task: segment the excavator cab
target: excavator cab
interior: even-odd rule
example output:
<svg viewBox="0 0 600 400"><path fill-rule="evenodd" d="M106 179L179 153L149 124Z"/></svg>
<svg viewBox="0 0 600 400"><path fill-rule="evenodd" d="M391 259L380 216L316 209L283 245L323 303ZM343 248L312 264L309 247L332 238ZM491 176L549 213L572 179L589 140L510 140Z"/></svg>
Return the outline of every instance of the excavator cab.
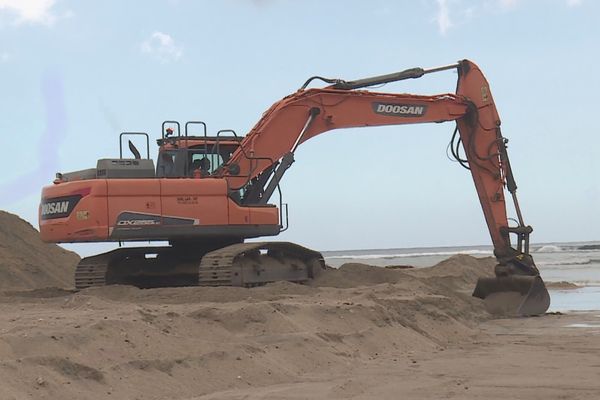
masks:
<svg viewBox="0 0 600 400"><path fill-rule="evenodd" d="M176 121L164 121L162 125L162 138L157 140L159 147L159 153L157 161L156 176L162 178L208 177L226 162L239 147L242 138L237 136L233 130L220 130L216 136L208 136L206 125L203 121L189 121L185 123L183 134L180 130L180 124ZM202 131L198 134L191 132L194 127L200 127Z"/></svg>

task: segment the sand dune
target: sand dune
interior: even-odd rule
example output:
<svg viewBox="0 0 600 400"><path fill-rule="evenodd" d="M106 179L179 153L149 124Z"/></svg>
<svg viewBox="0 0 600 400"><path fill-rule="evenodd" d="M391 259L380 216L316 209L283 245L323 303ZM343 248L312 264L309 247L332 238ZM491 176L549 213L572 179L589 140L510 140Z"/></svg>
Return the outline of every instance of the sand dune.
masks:
<svg viewBox="0 0 600 400"><path fill-rule="evenodd" d="M31 289L55 286L62 287L72 287L74 269L79 260L79 256L56 245L43 243L39 237L39 232L28 223L17 216L0 210L0 289Z"/></svg>

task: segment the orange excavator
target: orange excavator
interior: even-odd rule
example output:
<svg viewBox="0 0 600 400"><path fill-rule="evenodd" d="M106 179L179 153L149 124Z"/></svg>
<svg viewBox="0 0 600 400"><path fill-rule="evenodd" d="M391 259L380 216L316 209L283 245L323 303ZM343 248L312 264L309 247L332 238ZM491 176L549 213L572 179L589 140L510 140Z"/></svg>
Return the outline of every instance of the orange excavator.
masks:
<svg viewBox="0 0 600 400"><path fill-rule="evenodd" d="M490 311L521 315L544 314L551 299L529 252L530 226L525 225L517 199L515 183L499 118L488 83L479 68L471 61L463 60L454 64L430 69L414 68L395 73L352 81L312 76L298 91L273 104L245 137L238 137L234 131L224 129L209 137L204 122L190 120L183 127L176 121L163 122L156 168L149 156L149 138L146 133L126 132L120 135L120 158L98 160L96 168L57 174L54 184L43 188L39 217L41 238L49 243L163 241L169 244L161 247L122 247L106 253L82 259L76 269L75 284L78 289L109 284L131 284L141 287L195 285L228 285L248 287L281 280L305 282L315 277L325 266L322 254L289 242L243 242L249 238L277 235L287 228L287 205L282 203L280 181L294 161L294 151L304 142L324 132L345 128L455 121L456 127L449 147L456 161L471 172L498 261L494 278L483 278L478 281L473 295L482 298ZM364 88L414 78L446 70L458 71L457 93L430 96L374 92ZM130 138L128 142L133 158L123 158L123 144L132 134L145 138L146 158L142 156ZM516 212L515 226L510 226L505 203L505 188L510 193ZM308 88L316 79L329 85L322 88ZM516 247L511 246L510 234L516 235ZM269 202L275 196L278 206Z"/></svg>

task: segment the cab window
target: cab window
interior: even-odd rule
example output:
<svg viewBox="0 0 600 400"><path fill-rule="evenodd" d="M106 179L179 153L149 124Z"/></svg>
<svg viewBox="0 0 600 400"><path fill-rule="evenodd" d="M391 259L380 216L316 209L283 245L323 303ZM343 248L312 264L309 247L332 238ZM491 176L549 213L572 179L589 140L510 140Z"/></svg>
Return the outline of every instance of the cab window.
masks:
<svg viewBox="0 0 600 400"><path fill-rule="evenodd" d="M205 153L203 150L199 151L195 151L191 150L189 156L189 174L193 174L194 169L199 169L205 162L207 172L211 174L224 162L220 154L212 153ZM206 159L207 161L203 160Z"/></svg>
<svg viewBox="0 0 600 400"><path fill-rule="evenodd" d="M177 177L177 174L175 166L175 152L171 151L165 151L161 152L157 162L157 169L156 176L160 178L169 177Z"/></svg>

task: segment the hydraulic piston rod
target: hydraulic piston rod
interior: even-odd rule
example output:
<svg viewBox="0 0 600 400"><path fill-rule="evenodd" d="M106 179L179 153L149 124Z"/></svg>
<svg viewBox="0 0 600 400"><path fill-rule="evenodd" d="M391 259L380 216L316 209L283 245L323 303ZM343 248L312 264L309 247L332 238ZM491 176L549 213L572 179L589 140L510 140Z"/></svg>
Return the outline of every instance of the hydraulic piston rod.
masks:
<svg viewBox="0 0 600 400"><path fill-rule="evenodd" d="M404 80L419 78L426 74L452 69L458 68L460 64L459 63L426 69L418 67L394 73L366 78L353 81L340 81L330 86L331 88L343 90L351 90L382 84Z"/></svg>

